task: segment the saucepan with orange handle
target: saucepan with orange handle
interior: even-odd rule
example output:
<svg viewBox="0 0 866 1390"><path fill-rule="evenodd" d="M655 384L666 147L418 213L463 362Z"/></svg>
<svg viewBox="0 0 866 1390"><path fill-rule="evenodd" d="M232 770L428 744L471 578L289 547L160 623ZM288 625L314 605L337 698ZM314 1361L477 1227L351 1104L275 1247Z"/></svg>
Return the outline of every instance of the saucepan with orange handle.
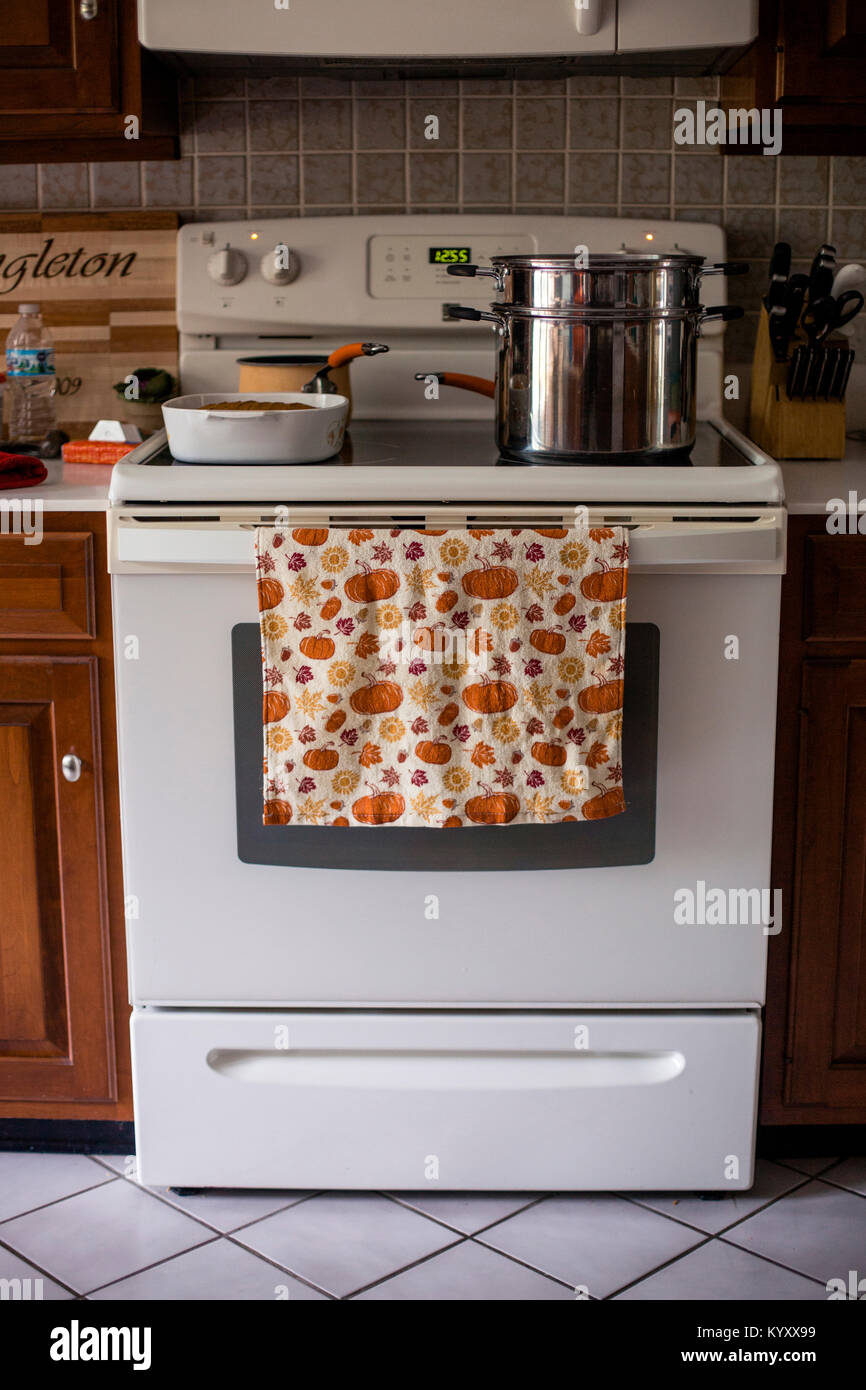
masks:
<svg viewBox="0 0 866 1390"><path fill-rule="evenodd" d="M307 392L344 395L351 402L349 366L354 359L363 356L374 356L390 350L384 344L359 342L341 346L328 355L318 355L309 353L258 355L238 359L239 372L238 391L243 392Z"/></svg>

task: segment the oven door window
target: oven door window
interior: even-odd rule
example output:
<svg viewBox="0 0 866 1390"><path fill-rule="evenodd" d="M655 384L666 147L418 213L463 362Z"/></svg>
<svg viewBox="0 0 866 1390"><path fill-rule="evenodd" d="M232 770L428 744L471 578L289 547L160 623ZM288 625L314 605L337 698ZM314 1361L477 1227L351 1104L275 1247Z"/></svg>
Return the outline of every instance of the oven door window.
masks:
<svg viewBox="0 0 866 1390"><path fill-rule="evenodd" d="M232 629L236 804L238 856L243 863L297 867L360 870L492 870L571 869L646 864L655 856L659 658L659 630L654 624L636 623L627 626L625 685L623 709L623 783L627 808L625 813L603 821L505 827L472 826L460 834L440 828L268 826L262 824L262 703L260 638L258 624L242 623Z"/></svg>

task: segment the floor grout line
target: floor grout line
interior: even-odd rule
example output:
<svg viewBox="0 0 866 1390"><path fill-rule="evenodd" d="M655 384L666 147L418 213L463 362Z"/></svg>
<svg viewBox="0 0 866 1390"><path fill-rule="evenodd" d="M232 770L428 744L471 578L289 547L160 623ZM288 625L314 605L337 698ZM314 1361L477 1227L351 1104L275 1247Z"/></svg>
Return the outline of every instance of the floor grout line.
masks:
<svg viewBox="0 0 866 1390"><path fill-rule="evenodd" d="M64 1202L88 1192L93 1191L100 1187L106 1187L112 1184L110 1179L109 1182L94 1183L87 1186L31 1208L27 1208L10 1217L3 1217L0 1221L0 1236L2 1236L3 1227L11 1222ZM114 1180L115 1182L119 1175L115 1175Z"/></svg>
<svg viewBox="0 0 866 1390"><path fill-rule="evenodd" d="M39 1275L50 1280L76 1297L81 1296L75 1288L57 1275L51 1273L42 1266L6 1242L0 1240L0 1250L7 1251L17 1259L21 1260L30 1267L37 1271Z"/></svg>
<svg viewBox="0 0 866 1390"><path fill-rule="evenodd" d="M415 1268L427 1263L445 1253L467 1243L470 1238L462 1235L458 1239L407 1264L344 1295L340 1296L342 1301L352 1301L361 1294Z"/></svg>

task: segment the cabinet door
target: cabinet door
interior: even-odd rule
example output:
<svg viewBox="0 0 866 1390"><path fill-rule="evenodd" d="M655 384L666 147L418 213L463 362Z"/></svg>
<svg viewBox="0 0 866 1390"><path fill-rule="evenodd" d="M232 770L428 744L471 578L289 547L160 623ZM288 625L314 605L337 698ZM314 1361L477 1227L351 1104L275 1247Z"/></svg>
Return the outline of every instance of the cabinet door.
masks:
<svg viewBox="0 0 866 1390"><path fill-rule="evenodd" d="M53 112L83 114L113 111L118 99L117 21L116 0L4 0L0 28L0 111L7 113Z"/></svg>
<svg viewBox="0 0 866 1390"><path fill-rule="evenodd" d="M779 36L777 76L777 97L780 102L809 102L837 109L840 102L861 104L858 119L862 118L862 105L866 100L864 85L862 52L855 55L848 44L839 41L837 12L835 27L831 8L825 4L815 4L813 0L779 0ZM849 112L849 121L855 117Z"/></svg>
<svg viewBox="0 0 866 1390"><path fill-rule="evenodd" d="M108 967L108 934L96 656L55 658L0 655L0 802L3 808L3 839L0 854L0 1101L111 1101L115 1096L114 1038ZM69 753L81 762L78 777L64 774L63 759Z"/></svg>
<svg viewBox="0 0 866 1390"><path fill-rule="evenodd" d="M807 661L803 668L799 816L795 870L794 941L786 1099L790 1104L845 1109L866 1107L866 660Z"/></svg>

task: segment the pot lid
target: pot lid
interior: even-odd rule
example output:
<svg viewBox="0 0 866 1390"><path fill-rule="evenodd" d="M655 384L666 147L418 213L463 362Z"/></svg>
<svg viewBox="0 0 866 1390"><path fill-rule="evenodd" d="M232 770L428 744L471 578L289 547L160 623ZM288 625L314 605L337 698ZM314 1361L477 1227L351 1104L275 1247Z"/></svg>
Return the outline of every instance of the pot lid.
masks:
<svg viewBox="0 0 866 1390"><path fill-rule="evenodd" d="M573 251L567 254L495 255L490 257L491 265L508 269L548 269L556 271L588 269L592 271L625 269L629 270L698 267L704 264L706 257L687 253L659 254L627 251L587 256L580 266L575 264L576 257Z"/></svg>

